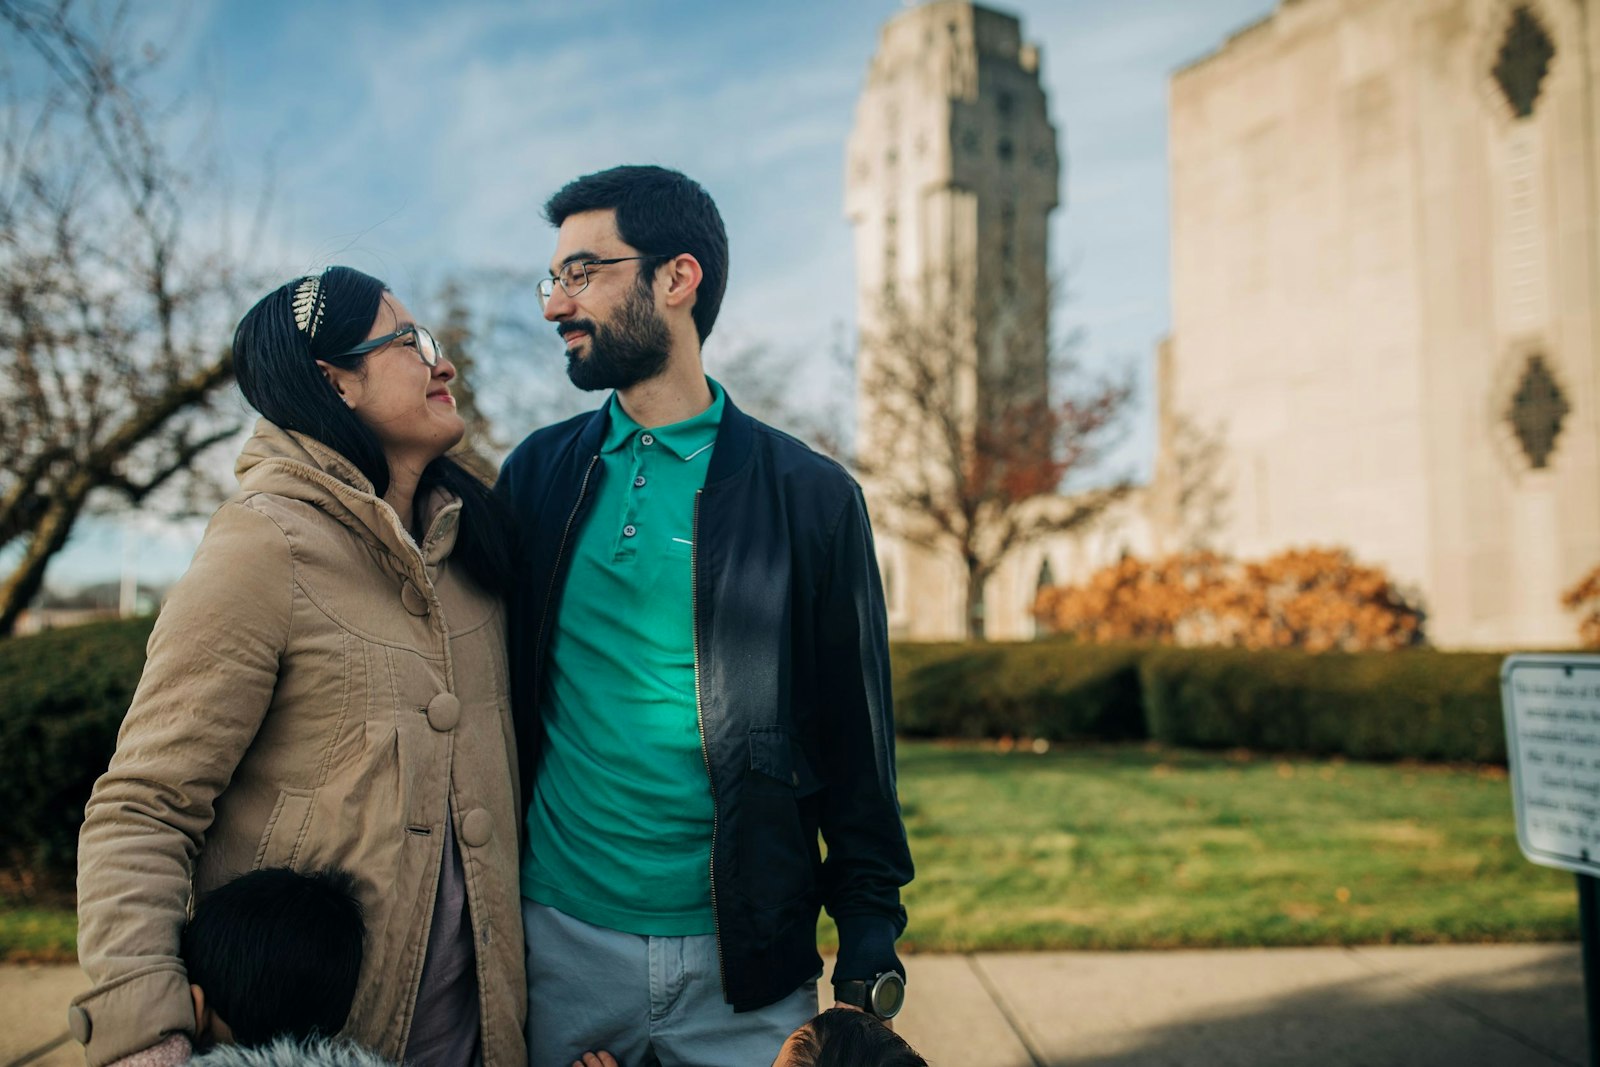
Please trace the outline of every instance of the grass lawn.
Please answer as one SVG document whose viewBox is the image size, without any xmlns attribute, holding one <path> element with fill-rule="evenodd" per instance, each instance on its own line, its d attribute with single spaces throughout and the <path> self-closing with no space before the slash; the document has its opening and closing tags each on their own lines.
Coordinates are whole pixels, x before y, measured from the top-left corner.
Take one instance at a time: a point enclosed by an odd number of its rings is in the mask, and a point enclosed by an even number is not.
<svg viewBox="0 0 1600 1067">
<path fill-rule="evenodd" d="M 73 911 L 65 907 L 32 906 L 0 897 L 0 962 L 70 962 L 76 959 L 76 917 Z"/>
<path fill-rule="evenodd" d="M 901 743 L 900 788 L 918 876 L 904 895 L 911 920 L 903 944 L 923 950 L 1080 948 L 1085 949 L 1548 940 L 1577 937 L 1576 893 L 1573 875 L 1531 865 L 1517 849 L 1509 784 L 1503 771 L 1199 753 L 1134 745 L 1003 752 L 992 746 Z"/>
<path fill-rule="evenodd" d="M 900 788 L 918 874 L 904 896 L 912 920 L 902 945 L 921 951 L 1072 948 L 1101 949 L 1416 942 L 1559 940 L 1577 937 L 1576 896 L 1572 875 L 1531 865 L 1516 845 L 1509 787 L 1503 771 L 1194 753 L 1133 745 L 1004 752 L 989 744 L 900 743 Z M 0 958 L 73 959 L 75 924 L 70 910 L 19 909 L 0 901 Z"/>
</svg>

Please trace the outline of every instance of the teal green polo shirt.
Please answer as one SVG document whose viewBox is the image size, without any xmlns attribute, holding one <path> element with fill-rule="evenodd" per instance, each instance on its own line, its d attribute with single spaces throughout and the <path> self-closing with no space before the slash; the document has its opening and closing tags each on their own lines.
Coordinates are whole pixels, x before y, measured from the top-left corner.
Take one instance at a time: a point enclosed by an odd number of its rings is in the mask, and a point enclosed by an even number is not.
<svg viewBox="0 0 1600 1067">
<path fill-rule="evenodd" d="M 548 652 L 548 687 L 541 708 L 545 736 L 527 816 L 530 847 L 522 863 L 522 894 L 590 924 L 640 935 L 677 936 L 714 933 L 709 870 L 714 807 L 701 741 L 695 680 L 691 558 L 696 492 L 703 487 L 724 404 L 722 387 L 707 378 L 714 402 L 705 412 L 682 422 L 647 430 L 628 416 L 614 395 L 600 458 L 602 475 L 588 516 L 568 551 L 573 553 Z"/>
</svg>

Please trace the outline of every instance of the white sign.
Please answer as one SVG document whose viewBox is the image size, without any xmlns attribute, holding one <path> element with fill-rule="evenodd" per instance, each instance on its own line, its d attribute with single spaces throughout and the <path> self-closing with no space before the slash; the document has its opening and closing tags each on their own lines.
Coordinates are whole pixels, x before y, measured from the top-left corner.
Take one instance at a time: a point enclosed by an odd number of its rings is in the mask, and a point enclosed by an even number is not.
<svg viewBox="0 0 1600 1067">
<path fill-rule="evenodd" d="M 1600 655 L 1534 655 L 1512 655 L 1504 661 L 1501 673 L 1504 717 L 1519 844 L 1525 856 L 1534 863 L 1590 875 L 1600 875 Z"/>
</svg>

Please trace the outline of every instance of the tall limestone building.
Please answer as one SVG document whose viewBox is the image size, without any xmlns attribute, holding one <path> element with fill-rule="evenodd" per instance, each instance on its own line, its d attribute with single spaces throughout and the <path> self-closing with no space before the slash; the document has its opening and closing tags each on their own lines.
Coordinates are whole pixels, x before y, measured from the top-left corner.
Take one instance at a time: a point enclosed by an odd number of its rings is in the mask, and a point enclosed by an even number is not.
<svg viewBox="0 0 1600 1067">
<path fill-rule="evenodd" d="M 1223 447 L 1220 480 L 1228 498 L 1215 542 L 1245 556 L 1317 542 L 1345 545 L 1422 594 L 1430 640 L 1444 647 L 1570 646 L 1577 634 L 1559 594 L 1600 561 L 1600 325 L 1600 140 L 1600 7 L 1577 0 L 1285 0 L 1273 14 L 1171 79 L 1172 329 L 1162 405 L 1215 434 Z"/>
<path fill-rule="evenodd" d="M 1569 647 L 1577 629 L 1560 596 L 1600 559 L 1600 8 L 1592 0 L 1282 0 L 1271 15 L 1173 76 L 1170 85 L 1172 332 L 1157 356 L 1160 445 L 1155 481 L 1083 534 L 1053 537 L 1015 551 L 986 588 L 985 630 L 990 637 L 1030 636 L 1029 605 L 1040 582 L 1078 580 L 1124 551 L 1155 555 L 1201 544 L 1248 558 L 1313 544 L 1345 546 L 1421 597 L 1429 639 L 1443 647 Z M 974 263 L 979 284 L 936 294 L 972 302 L 1007 268 L 1029 298 L 1046 299 L 1046 219 L 1057 203 L 1058 166 L 1034 48 L 1023 43 L 1016 20 L 967 3 L 935 2 L 904 12 L 886 26 L 860 104 L 848 156 L 847 205 L 856 229 L 861 325 L 870 334 L 885 293 L 927 294 L 922 278 Z M 904 637 L 947 638 L 963 633 L 960 566 L 885 536 L 879 554 L 890 588 L 891 628 Z M 884 419 L 879 397 L 861 389 L 859 441 L 870 447 Z M 1211 503 L 1200 513 L 1174 507 L 1179 491 Z M 1200 471 L 1206 486 L 1179 485 Z"/>
<path fill-rule="evenodd" d="M 877 466 L 905 470 L 930 462 L 929 436 L 940 431 L 904 408 L 906 397 L 872 387 L 884 342 L 896 344 L 895 313 L 953 333 L 960 378 L 949 399 L 958 422 L 969 425 L 987 390 L 999 387 L 1044 398 L 1048 388 L 1048 216 L 1059 205 L 1059 159 L 1039 74 L 1040 50 L 1024 41 L 1018 19 L 961 0 L 944 0 L 906 10 L 885 26 L 861 96 L 847 155 L 847 212 L 855 228 L 859 324 L 863 340 L 858 369 L 858 447 Z M 891 630 L 908 638 L 947 638 L 965 632 L 964 570 L 955 555 L 922 549 L 893 534 L 908 516 L 892 513 L 876 477 L 863 479 L 880 529 L 880 560 L 887 588 Z M 1037 547 L 1016 553 L 985 585 L 984 612 L 988 636 L 1028 637 L 1042 556 Z"/>
</svg>

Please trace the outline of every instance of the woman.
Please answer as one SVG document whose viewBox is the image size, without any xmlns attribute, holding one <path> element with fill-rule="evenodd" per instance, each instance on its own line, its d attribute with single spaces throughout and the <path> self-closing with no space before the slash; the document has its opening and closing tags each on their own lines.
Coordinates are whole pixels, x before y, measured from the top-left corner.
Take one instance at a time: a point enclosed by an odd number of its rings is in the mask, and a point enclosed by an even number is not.
<svg viewBox="0 0 1600 1067">
<path fill-rule="evenodd" d="M 396 1061 L 523 1067 L 525 998 L 518 883 L 515 748 L 507 691 L 501 588 L 509 565 L 509 530 L 488 490 L 445 454 L 465 433 L 448 388 L 456 370 L 383 283 L 350 268 L 335 267 L 269 293 L 241 322 L 234 338 L 235 371 L 244 397 L 264 416 L 236 465 L 241 488 L 214 516 L 187 575 L 173 588 L 150 639 L 147 662 L 110 766 L 89 800 L 79 853 L 80 962 L 95 986 L 75 1002 L 71 1021 L 93 1067 L 141 1052 L 141 1063 L 183 1058 L 195 1020 L 178 946 L 190 896 L 260 867 L 343 868 L 355 876 L 368 927 L 361 981 L 344 1034 Z"/>
</svg>

